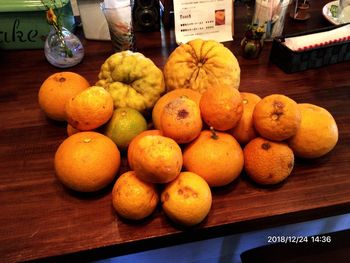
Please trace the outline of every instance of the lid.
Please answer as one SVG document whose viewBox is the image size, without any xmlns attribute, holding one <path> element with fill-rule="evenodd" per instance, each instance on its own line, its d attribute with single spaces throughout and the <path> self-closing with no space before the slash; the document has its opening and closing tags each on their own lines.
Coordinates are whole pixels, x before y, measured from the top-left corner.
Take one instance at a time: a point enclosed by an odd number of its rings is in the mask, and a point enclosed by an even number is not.
<svg viewBox="0 0 350 263">
<path fill-rule="evenodd" d="M 35 11 L 46 10 L 46 9 L 41 0 L 1 0 L 0 11 L 1 12 L 18 12 Z M 70 0 L 43 0 L 44 3 L 50 6 L 52 1 L 53 2 L 54 2 L 57 8 L 60 8 L 66 5 L 69 1 Z"/>
</svg>

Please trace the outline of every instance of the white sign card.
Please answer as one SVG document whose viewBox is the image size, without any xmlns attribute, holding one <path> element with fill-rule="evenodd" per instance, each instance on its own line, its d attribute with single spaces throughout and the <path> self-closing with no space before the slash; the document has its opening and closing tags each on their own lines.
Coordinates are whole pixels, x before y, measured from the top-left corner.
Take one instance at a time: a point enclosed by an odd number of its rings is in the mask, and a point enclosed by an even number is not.
<svg viewBox="0 0 350 263">
<path fill-rule="evenodd" d="M 194 39 L 199 38 L 206 40 L 215 40 L 219 42 L 231 41 L 233 34 L 233 0 L 173 0 L 174 6 L 175 30 L 176 42 L 179 44 L 187 42 Z"/>
</svg>

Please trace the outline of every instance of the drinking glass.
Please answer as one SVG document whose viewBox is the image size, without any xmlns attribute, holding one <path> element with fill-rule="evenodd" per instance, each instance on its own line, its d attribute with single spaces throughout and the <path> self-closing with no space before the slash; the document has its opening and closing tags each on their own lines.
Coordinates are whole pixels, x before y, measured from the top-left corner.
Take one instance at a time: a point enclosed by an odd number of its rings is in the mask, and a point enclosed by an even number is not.
<svg viewBox="0 0 350 263">
<path fill-rule="evenodd" d="M 135 50 L 135 37 L 133 29 L 132 18 L 132 8 L 130 0 L 118 0 L 116 6 L 112 7 L 106 7 L 104 3 L 101 4 L 101 8 L 105 16 L 107 21 L 111 39 L 113 47 L 116 52 L 126 50 Z"/>
<path fill-rule="evenodd" d="M 255 7 L 253 19 L 252 24 L 263 25 L 265 26 L 265 34 L 263 37 L 264 40 L 272 40 L 273 38 L 281 35 L 283 31 L 284 26 L 285 18 L 289 4 L 291 0 L 255 0 Z"/>
</svg>

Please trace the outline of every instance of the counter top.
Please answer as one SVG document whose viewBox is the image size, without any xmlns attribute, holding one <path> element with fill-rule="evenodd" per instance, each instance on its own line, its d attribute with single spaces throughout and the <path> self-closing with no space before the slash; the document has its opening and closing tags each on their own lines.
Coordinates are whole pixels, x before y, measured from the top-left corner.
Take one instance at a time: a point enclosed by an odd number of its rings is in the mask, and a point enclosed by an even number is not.
<svg viewBox="0 0 350 263">
<path fill-rule="evenodd" d="M 175 244 L 215 237 L 346 213 L 350 211 L 350 80 L 349 76 L 350 62 L 341 63 L 298 73 L 287 74 L 268 60 L 272 43 L 266 43 L 260 58 L 248 61 L 242 57 L 239 45 L 246 21 L 244 5 L 236 3 L 235 40 L 224 43 L 236 56 L 241 67 L 241 80 L 240 91 L 253 92 L 262 97 L 274 93 L 282 93 L 301 103 L 306 102 L 316 104 L 329 110 L 338 124 L 339 140 L 333 151 L 323 157 L 313 160 L 296 159 L 294 171 L 285 182 L 277 187 L 261 187 L 248 180 L 244 173 L 230 185 L 213 189 L 213 205 L 208 217 L 200 225 L 187 229 L 172 224 L 160 208 L 148 219 L 138 223 L 128 222 L 118 217 L 112 208 L 111 197 L 111 186 L 98 193 L 90 194 L 75 193 L 63 187 L 56 178 L 53 165 L 54 154 L 58 146 L 66 137 L 66 124 L 49 120 L 39 108 L 37 97 L 40 85 L 48 76 L 61 70 L 51 66 L 45 59 L 43 50 L 0 51 L 0 198 L 0 255 L 3 262 L 13 262 L 43 259 L 47 260 L 74 259 L 94 259 L 118 255 Z M 162 29 L 158 32 L 136 34 L 136 45 L 139 52 L 152 59 L 158 67 L 163 68 L 167 58 L 176 45 L 173 30 Z M 106 58 L 113 53 L 110 42 L 83 40 L 86 54 L 82 63 L 70 69 L 86 77 L 91 84 L 95 83 L 100 67 Z M 311 18 L 307 21 L 294 21 L 287 16 L 285 32 L 292 33 L 331 25 L 321 15 L 322 6 L 328 1 L 312 1 Z"/>
</svg>

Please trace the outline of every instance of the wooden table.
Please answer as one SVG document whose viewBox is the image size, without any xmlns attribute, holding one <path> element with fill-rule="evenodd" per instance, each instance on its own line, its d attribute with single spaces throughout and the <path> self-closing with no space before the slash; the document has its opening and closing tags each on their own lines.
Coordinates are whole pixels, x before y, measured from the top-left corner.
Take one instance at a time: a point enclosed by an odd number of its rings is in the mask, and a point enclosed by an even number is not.
<svg viewBox="0 0 350 263">
<path fill-rule="evenodd" d="M 282 92 L 299 102 L 314 103 L 329 110 L 336 119 L 340 134 L 338 143 L 334 150 L 322 158 L 308 161 L 297 159 L 294 170 L 286 182 L 278 187 L 261 187 L 253 184 L 243 175 L 229 186 L 213 189 L 213 206 L 206 220 L 199 225 L 190 229 L 183 229 L 172 224 L 159 208 L 151 218 L 138 223 L 127 222 L 116 215 L 111 204 L 111 187 L 94 194 L 81 194 L 72 192 L 64 188 L 55 177 L 53 158 L 58 145 L 66 138 L 66 124 L 48 120 L 39 108 L 37 100 L 38 89 L 45 78 L 59 70 L 46 63 L 43 50 L 1 51 L 0 56 L 0 201 L 0 257 L 2 262 L 23 261 L 37 259 L 91 259 L 117 255 L 143 250 L 248 231 L 350 212 L 350 93 L 349 62 L 288 75 L 269 61 L 271 43 L 266 43 L 260 57 L 254 61 L 242 58 L 239 46 L 247 19 L 244 5 L 236 2 L 236 33 L 235 40 L 224 44 L 238 57 L 241 68 L 241 91 L 254 92 L 261 96 Z M 137 33 L 137 49 L 151 59 L 162 69 L 170 52 L 176 47 L 173 29 L 152 33 Z M 110 42 L 83 40 L 86 53 L 82 64 L 69 69 L 86 77 L 92 84 L 96 81 L 100 66 L 108 56 L 113 53 Z M 328 1 L 312 1 L 311 18 L 303 23 L 287 18 L 285 32 L 291 33 L 331 25 L 321 16 L 321 8 Z"/>
</svg>

